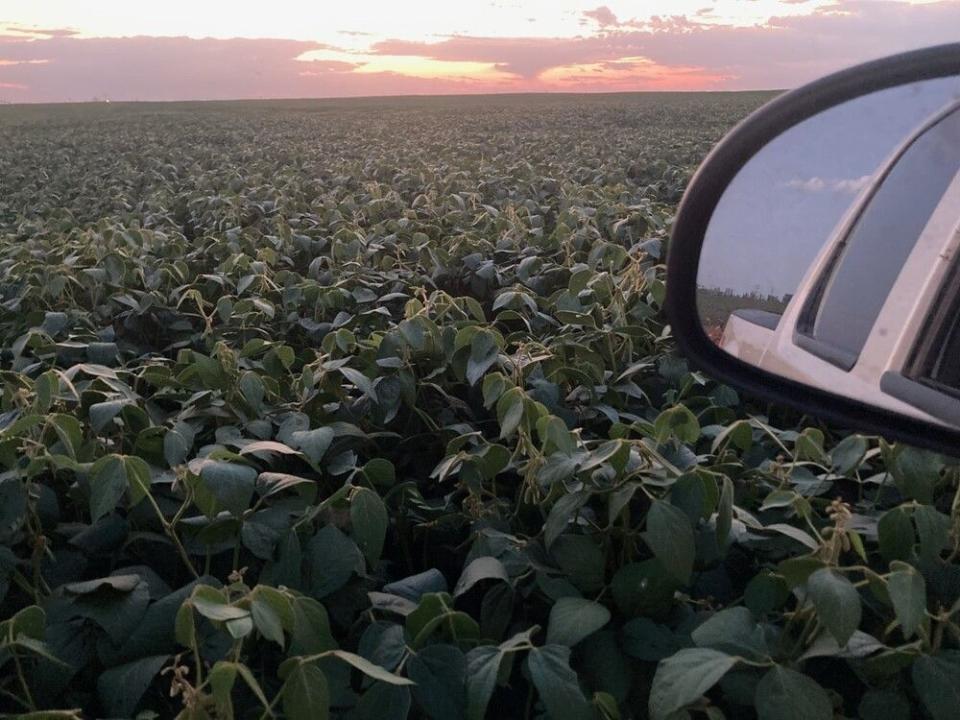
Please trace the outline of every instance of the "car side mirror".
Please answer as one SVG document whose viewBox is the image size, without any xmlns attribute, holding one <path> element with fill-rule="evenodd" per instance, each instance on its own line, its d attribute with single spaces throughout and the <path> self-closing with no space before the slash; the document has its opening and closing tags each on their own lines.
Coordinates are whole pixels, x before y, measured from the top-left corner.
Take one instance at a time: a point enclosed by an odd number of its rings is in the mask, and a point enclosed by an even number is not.
<svg viewBox="0 0 960 720">
<path fill-rule="evenodd" d="M 729 133 L 700 167 L 686 191 L 675 222 L 668 261 L 666 310 L 681 350 L 697 365 L 722 381 L 836 423 L 952 454 L 960 454 L 960 47 L 959 43 L 894 56 L 846 70 L 775 98 Z"/>
</svg>

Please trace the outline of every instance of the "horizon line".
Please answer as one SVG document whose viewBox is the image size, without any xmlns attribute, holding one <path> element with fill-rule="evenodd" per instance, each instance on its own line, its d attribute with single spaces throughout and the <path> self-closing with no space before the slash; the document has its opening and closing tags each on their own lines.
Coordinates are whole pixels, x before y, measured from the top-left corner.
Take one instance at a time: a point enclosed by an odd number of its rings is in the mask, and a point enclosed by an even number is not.
<svg viewBox="0 0 960 720">
<path fill-rule="evenodd" d="M 485 92 L 479 93 L 407 93 L 372 95 L 354 95 L 244 98 L 214 98 L 119 100 L 93 98 L 82 100 L 36 101 L 10 101 L 0 100 L 0 107 L 28 107 L 70 105 L 109 105 L 207 103 L 280 102 L 313 102 L 355 100 L 371 100 L 422 99 L 434 98 L 441 99 L 497 97 L 546 96 L 598 96 L 643 95 L 741 94 L 752 93 L 786 93 L 790 88 L 757 88 L 730 90 L 709 89 L 693 90 L 630 90 L 596 91 L 586 90 L 574 91 L 562 90 Z"/>
</svg>

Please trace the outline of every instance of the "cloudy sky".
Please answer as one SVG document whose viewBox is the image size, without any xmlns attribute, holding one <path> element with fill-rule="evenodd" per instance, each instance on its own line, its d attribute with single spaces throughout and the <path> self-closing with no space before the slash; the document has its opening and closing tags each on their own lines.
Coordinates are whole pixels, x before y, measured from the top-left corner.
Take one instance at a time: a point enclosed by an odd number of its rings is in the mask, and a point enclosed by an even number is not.
<svg viewBox="0 0 960 720">
<path fill-rule="evenodd" d="M 603 6 L 592 0 L 210 0 L 4 0 L 0 9 L 0 102 L 43 102 L 93 99 L 142 100 L 320 97 L 409 94 L 551 91 L 716 90 L 789 88 L 846 65 L 895 52 L 960 39 L 960 0 L 607 0 Z"/>
</svg>

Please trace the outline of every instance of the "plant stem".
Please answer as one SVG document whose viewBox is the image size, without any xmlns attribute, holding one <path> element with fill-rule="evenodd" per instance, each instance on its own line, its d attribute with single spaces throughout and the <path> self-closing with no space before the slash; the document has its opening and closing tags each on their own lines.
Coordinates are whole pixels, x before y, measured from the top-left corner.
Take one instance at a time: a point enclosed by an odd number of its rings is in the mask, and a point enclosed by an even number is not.
<svg viewBox="0 0 960 720">
<path fill-rule="evenodd" d="M 14 661 L 18 678 L 22 687 L 28 707 L 31 712 L 36 710 L 36 706 L 25 677 L 18 653 L 13 649 L 11 647 L 11 655 Z"/>
</svg>

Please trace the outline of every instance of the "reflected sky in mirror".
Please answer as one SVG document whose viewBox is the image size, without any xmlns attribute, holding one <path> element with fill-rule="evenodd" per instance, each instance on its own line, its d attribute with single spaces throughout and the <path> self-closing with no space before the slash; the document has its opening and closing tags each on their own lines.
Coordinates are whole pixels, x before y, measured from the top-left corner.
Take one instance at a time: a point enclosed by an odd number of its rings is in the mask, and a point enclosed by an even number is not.
<svg viewBox="0 0 960 720">
<path fill-rule="evenodd" d="M 782 298 L 793 293 L 813 260 L 874 174 L 913 131 L 949 103 L 960 98 L 960 78 L 952 77 L 892 88 L 848 102 L 806 120 L 772 141 L 747 163 L 723 195 L 708 228 L 701 253 L 698 282 L 701 288 L 743 295 L 761 295 Z"/>
</svg>

